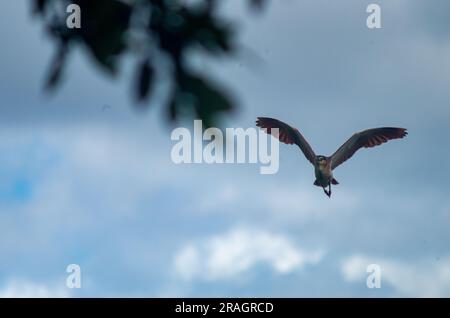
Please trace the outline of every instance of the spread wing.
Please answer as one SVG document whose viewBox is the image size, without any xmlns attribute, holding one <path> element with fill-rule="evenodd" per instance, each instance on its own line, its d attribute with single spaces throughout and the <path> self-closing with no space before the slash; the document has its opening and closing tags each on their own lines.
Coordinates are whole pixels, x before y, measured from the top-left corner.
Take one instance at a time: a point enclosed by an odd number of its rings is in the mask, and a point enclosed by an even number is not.
<svg viewBox="0 0 450 318">
<path fill-rule="evenodd" d="M 356 133 L 343 144 L 331 157 L 331 168 L 332 170 L 353 156 L 354 153 L 361 148 L 368 148 L 380 145 L 390 140 L 395 139 L 406 137 L 407 133 L 406 129 L 402 128 L 385 127 L 383 128 L 377 128 L 365 130 L 361 132 Z"/>
<path fill-rule="evenodd" d="M 256 123 L 257 126 L 261 128 L 266 129 L 266 133 L 271 134 L 282 142 L 288 144 L 296 144 L 301 150 L 307 159 L 313 164 L 315 160 L 315 154 L 308 142 L 306 140 L 296 128 L 294 128 L 283 122 L 272 118 L 262 117 L 258 117 Z M 278 128 L 279 130 L 276 136 L 274 131 L 272 134 L 272 128 Z"/>
</svg>

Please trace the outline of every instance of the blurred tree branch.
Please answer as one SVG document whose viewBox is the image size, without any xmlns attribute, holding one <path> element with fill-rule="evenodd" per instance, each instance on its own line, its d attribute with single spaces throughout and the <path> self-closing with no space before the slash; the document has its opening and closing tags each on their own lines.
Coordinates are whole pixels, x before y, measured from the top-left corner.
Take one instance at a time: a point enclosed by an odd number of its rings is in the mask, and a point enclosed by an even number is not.
<svg viewBox="0 0 450 318">
<path fill-rule="evenodd" d="M 70 52 L 75 46 L 82 45 L 88 48 L 94 59 L 110 76 L 116 76 L 121 57 L 128 53 L 134 53 L 137 66 L 136 79 L 134 92 L 137 102 L 148 105 L 155 87 L 156 74 L 163 73 L 169 74 L 171 87 L 166 108 L 170 120 L 175 121 L 186 114 L 203 120 L 206 127 L 214 124 L 220 114 L 230 112 L 235 106 L 234 101 L 222 87 L 214 83 L 203 74 L 193 71 L 187 64 L 187 53 L 196 55 L 205 53 L 211 56 L 231 56 L 236 49 L 235 41 L 236 33 L 230 25 L 218 17 L 218 0 L 181 1 L 177 0 L 33 0 L 34 14 L 40 17 L 52 39 L 56 44 L 56 49 L 46 84 L 46 89 L 55 89 L 59 83 Z M 79 5 L 81 9 L 81 29 L 69 29 L 66 25 L 67 14 L 65 9 L 71 3 Z M 257 10 L 262 8 L 265 0 L 247 0 L 252 9 Z M 169 66 L 162 69 L 158 62 L 163 58 L 169 61 Z"/>
</svg>

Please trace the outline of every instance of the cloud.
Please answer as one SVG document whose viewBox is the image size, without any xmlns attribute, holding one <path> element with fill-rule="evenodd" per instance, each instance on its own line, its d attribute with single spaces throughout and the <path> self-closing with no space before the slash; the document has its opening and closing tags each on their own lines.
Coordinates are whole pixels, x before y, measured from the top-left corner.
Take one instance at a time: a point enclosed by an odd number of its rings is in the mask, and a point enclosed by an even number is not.
<svg viewBox="0 0 450 318">
<path fill-rule="evenodd" d="M 45 285 L 23 280 L 11 280 L 4 286 L 0 288 L 0 298 L 63 298 L 70 297 L 70 294 L 67 289 L 51 287 Z"/>
<path fill-rule="evenodd" d="M 270 266 L 276 274 L 286 274 L 300 269 L 307 264 L 314 264 L 322 260 L 323 254 L 322 250 L 310 251 L 305 251 L 298 248 L 285 236 L 243 227 L 237 227 L 222 235 L 211 237 L 200 243 L 190 243 L 183 247 L 177 254 L 175 258 L 175 272 L 183 279 L 188 280 L 201 279 L 213 281 L 232 278 L 256 268 L 258 265 L 265 264 Z"/>
<path fill-rule="evenodd" d="M 365 284 L 367 274 L 366 269 L 369 264 L 378 264 L 381 269 L 381 289 L 383 285 L 385 283 L 393 287 L 396 293 L 392 296 L 411 297 L 450 297 L 450 257 L 431 261 L 422 259 L 418 260 L 405 261 L 360 255 L 354 255 L 342 262 L 341 271 L 344 279 L 349 282 L 360 282 Z"/>
</svg>

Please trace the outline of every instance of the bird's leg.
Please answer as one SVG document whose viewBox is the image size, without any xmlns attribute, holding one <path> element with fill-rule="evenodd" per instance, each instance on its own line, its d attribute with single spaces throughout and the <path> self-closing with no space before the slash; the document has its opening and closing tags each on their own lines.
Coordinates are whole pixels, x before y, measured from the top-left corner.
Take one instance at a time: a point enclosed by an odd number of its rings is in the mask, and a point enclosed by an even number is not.
<svg viewBox="0 0 450 318">
<path fill-rule="evenodd" d="M 323 190 L 325 194 L 329 197 L 330 197 L 331 193 L 325 189 L 327 188 L 325 187 L 323 187 Z"/>
<path fill-rule="evenodd" d="M 328 196 L 331 197 L 331 182 L 329 182 L 329 187 L 328 194 L 329 192 Z"/>
</svg>

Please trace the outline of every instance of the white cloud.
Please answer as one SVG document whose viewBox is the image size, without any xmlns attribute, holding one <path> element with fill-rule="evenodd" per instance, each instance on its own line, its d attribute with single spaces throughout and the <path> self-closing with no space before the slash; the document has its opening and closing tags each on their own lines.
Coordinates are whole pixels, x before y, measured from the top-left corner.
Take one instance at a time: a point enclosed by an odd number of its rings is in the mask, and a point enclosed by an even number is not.
<svg viewBox="0 0 450 318">
<path fill-rule="evenodd" d="M 180 250 L 175 259 L 175 268 L 176 272 L 182 279 L 189 280 L 199 278 L 207 280 L 217 280 L 231 278 L 248 271 L 260 264 L 268 264 L 277 274 L 284 274 L 292 272 L 301 268 L 308 263 L 314 264 L 322 260 L 323 252 L 319 250 L 310 252 L 299 249 L 285 236 L 275 234 L 259 230 L 250 229 L 242 227 L 238 227 L 222 235 L 209 238 L 203 242 L 196 244 L 188 244 Z"/>
<path fill-rule="evenodd" d="M 344 279 L 350 282 L 360 282 L 364 285 L 368 274 L 366 271 L 368 264 L 378 264 L 381 269 L 381 289 L 383 285 L 385 283 L 393 287 L 395 291 L 395 296 L 416 297 L 450 297 L 450 258 L 446 258 L 439 260 L 414 260 L 410 262 L 359 255 L 355 255 L 343 261 L 341 269 Z"/>
<path fill-rule="evenodd" d="M 0 289 L 0 298 L 63 298 L 70 297 L 70 294 L 66 288 L 60 288 L 50 287 L 46 285 L 36 283 L 22 280 L 12 280 Z"/>
</svg>

